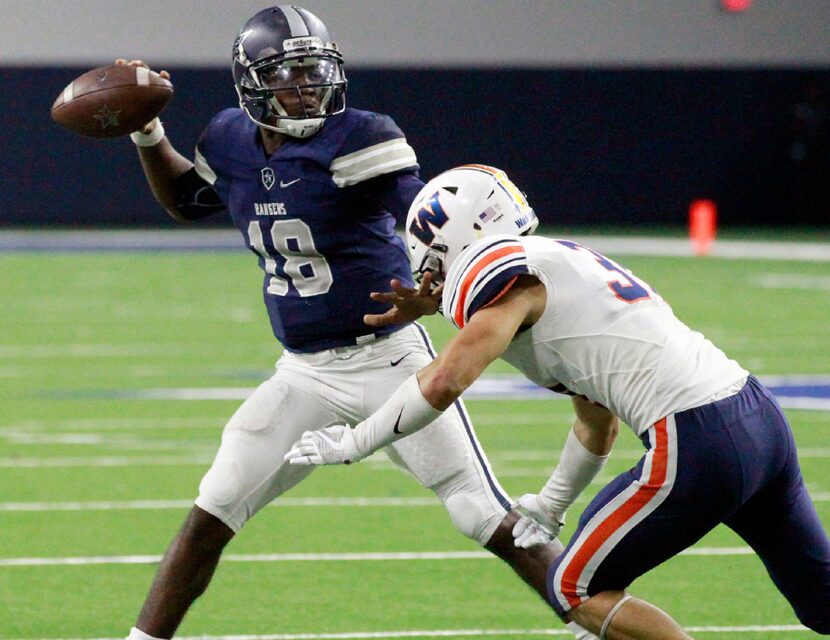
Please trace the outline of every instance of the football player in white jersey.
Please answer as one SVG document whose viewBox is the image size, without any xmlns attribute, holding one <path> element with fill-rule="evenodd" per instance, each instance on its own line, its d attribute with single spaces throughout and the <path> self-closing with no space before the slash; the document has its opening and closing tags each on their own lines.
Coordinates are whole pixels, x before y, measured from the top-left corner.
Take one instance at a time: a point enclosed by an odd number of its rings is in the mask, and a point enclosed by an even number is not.
<svg viewBox="0 0 830 640">
<path fill-rule="evenodd" d="M 496 168 L 469 164 L 446 172 L 426 184 L 408 211 L 407 238 L 415 274 L 422 277 L 422 288 L 442 285 L 442 313 L 461 330 L 433 362 L 403 383 L 379 410 L 355 427 L 336 425 L 305 434 L 285 457 L 294 465 L 354 463 L 379 448 L 427 426 L 459 397 L 496 357 L 503 357 L 538 385 L 572 395 L 576 419 L 552 476 L 537 494 L 524 495 L 518 502 L 527 515 L 514 528 L 515 544 L 523 548 L 547 541 L 564 526 L 566 511 L 602 468 L 611 450 L 621 419 L 641 438 L 647 451 L 635 467 L 613 479 L 586 508 L 566 549 L 549 567 L 547 578 L 549 602 L 578 638 L 682 639 L 691 637 L 666 613 L 625 591 L 638 577 L 696 542 L 718 524 L 724 523 L 743 537 L 762 559 L 774 583 L 790 603 L 804 626 L 830 635 L 830 543 L 802 480 L 791 429 L 773 397 L 756 379 L 699 333 L 685 326 L 652 288 L 627 270 L 593 250 L 570 241 L 529 236 L 538 223 L 520 191 Z M 372 295 L 394 305 L 386 314 L 367 316 L 367 323 L 378 325 L 405 320 L 431 310 L 424 296 L 394 281 L 392 292 Z"/>
</svg>

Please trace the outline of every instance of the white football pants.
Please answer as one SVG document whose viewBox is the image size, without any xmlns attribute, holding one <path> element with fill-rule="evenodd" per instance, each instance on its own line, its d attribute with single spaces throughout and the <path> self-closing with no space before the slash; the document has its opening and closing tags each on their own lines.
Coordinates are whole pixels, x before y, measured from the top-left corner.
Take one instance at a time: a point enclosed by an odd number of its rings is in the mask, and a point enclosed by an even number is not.
<svg viewBox="0 0 830 640">
<path fill-rule="evenodd" d="M 435 356 L 426 331 L 415 323 L 392 334 L 355 347 L 344 347 L 308 354 L 285 352 L 276 364 L 276 372 L 243 403 L 227 423 L 216 458 L 201 483 L 197 506 L 220 519 L 236 533 L 256 512 L 305 478 L 315 467 L 293 466 L 283 462 L 283 456 L 304 431 L 320 428 L 335 422 L 357 423 L 372 414 L 405 379 L 428 364 Z M 453 523 L 463 533 L 485 545 L 508 510 L 510 501 L 497 481 L 480 446 L 462 402 L 458 401 L 430 426 L 385 448 L 391 459 L 437 495 L 448 510 Z"/>
</svg>

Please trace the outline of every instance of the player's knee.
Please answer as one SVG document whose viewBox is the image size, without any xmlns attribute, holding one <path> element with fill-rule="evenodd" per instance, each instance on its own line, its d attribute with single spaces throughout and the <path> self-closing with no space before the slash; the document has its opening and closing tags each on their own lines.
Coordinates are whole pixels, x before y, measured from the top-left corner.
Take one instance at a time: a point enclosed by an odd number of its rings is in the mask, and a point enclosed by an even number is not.
<svg viewBox="0 0 830 640">
<path fill-rule="evenodd" d="M 185 547 L 198 550 L 201 555 L 218 555 L 236 533 L 218 518 L 197 506 L 194 506 L 184 523 L 177 537 L 177 542 Z"/>
<path fill-rule="evenodd" d="M 491 508 L 486 508 L 487 502 L 475 498 L 475 494 L 465 493 L 456 493 L 445 499 L 445 506 L 454 525 L 464 535 L 475 540 L 483 546 L 487 543 L 505 514 Z"/>
<path fill-rule="evenodd" d="M 204 511 L 219 519 L 236 532 L 241 528 L 244 523 L 234 516 L 238 510 L 235 508 L 239 501 L 243 488 L 242 472 L 238 463 L 231 459 L 218 457 L 213 465 L 204 476 L 199 487 L 199 496 L 196 501 L 197 506 Z"/>
</svg>

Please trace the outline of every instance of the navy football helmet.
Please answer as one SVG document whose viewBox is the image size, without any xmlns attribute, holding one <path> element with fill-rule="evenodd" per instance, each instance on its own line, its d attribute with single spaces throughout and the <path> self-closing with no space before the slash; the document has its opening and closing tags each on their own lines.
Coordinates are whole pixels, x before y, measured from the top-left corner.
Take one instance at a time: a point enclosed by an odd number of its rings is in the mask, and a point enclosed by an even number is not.
<svg viewBox="0 0 830 640">
<path fill-rule="evenodd" d="M 330 41 L 329 33 L 323 22 L 308 10 L 292 5 L 278 5 L 259 12 L 246 22 L 233 44 L 233 76 L 241 107 L 254 122 L 263 127 L 297 138 L 310 137 L 322 127 L 326 118 L 344 111 L 347 81 L 343 70 L 343 58 L 336 44 Z"/>
</svg>

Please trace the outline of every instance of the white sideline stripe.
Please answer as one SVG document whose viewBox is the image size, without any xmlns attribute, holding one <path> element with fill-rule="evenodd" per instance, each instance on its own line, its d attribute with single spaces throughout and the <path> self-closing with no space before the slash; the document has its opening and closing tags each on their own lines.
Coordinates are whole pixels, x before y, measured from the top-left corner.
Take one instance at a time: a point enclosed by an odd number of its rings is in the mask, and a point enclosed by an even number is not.
<svg viewBox="0 0 830 640">
<path fill-rule="evenodd" d="M 818 243 L 783 241 L 746 241 L 716 240 L 712 246 L 710 257 L 729 259 L 780 260 L 805 261 L 830 261 L 830 246 L 826 243 Z M 694 257 L 693 245 L 688 239 L 649 237 L 582 236 L 576 235 L 568 238 L 605 254 L 618 255 L 640 255 L 670 257 Z"/>
<path fill-rule="evenodd" d="M 395 638 L 438 637 L 522 636 L 571 636 L 570 630 L 562 629 L 448 629 L 443 630 L 378 631 L 374 632 L 308 633 L 278 634 L 266 634 L 177 636 L 178 640 L 350 640 Z M 806 627 L 799 625 L 752 625 L 748 626 L 686 626 L 685 631 L 703 633 L 747 633 L 770 632 L 809 631 Z M 76 638 L 72 639 L 62 638 L 18 639 L 16 640 L 124 640 L 120 638 Z"/>
<path fill-rule="evenodd" d="M 0 512 L 27 512 L 135 510 L 176 509 L 192 507 L 194 503 L 194 499 L 172 499 L 168 500 L 97 501 L 80 502 L 12 502 L 0 503 Z M 359 497 L 325 498 L 310 497 L 308 498 L 281 498 L 269 504 L 269 507 L 359 507 L 427 507 L 442 506 L 440 501 L 435 497 L 411 498 L 363 498 Z"/>
<path fill-rule="evenodd" d="M 208 249 L 237 250 L 241 247 L 239 233 L 236 229 L 204 230 L 170 230 L 93 231 L 60 231 L 46 230 L 24 231 L 0 231 L 0 251 L 67 250 L 123 250 Z M 711 257 L 734 259 L 811 261 L 830 262 L 830 244 L 821 242 L 775 241 L 732 241 L 719 239 L 712 245 Z M 689 239 L 646 236 L 637 237 L 575 234 L 568 238 L 612 257 L 631 255 L 696 257 Z M 196 150 L 196 167 L 199 174 L 213 184 L 217 177 Z M 554 237 L 549 233 L 541 233 L 545 236 Z"/>
<path fill-rule="evenodd" d="M 555 393 L 534 384 L 521 375 L 511 374 L 484 375 L 475 381 L 464 393 L 464 400 L 485 399 L 560 401 L 570 400 L 567 396 Z M 126 390 L 113 392 L 111 397 L 142 400 L 165 400 L 182 401 L 205 400 L 245 400 L 252 394 L 256 387 L 217 387 L 171 388 L 167 387 Z M 776 396 L 779 403 L 783 408 L 830 411 L 830 398 L 790 396 L 782 393 Z M 828 375 L 803 376 L 787 376 L 761 377 L 761 381 L 770 386 L 769 380 L 777 381 L 780 386 L 800 385 L 827 385 Z M 505 423 L 511 422 L 508 418 Z"/>
<path fill-rule="evenodd" d="M 458 551 L 456 552 L 395 552 L 335 553 L 227 554 L 222 556 L 224 562 L 330 562 L 353 561 L 394 561 L 449 560 L 472 560 L 493 559 L 497 557 L 485 551 Z M 68 566 L 139 564 L 154 564 L 160 562 L 162 555 L 133 555 L 129 556 L 48 557 L 0 558 L 0 567 L 31 566 Z M 684 550 L 678 555 L 709 556 L 725 556 L 754 555 L 754 551 L 748 547 L 718 547 L 708 548 L 702 547 Z"/>
<path fill-rule="evenodd" d="M 28 468 L 32 469 L 49 468 L 73 468 L 80 467 L 99 468 L 103 467 L 164 466 L 199 466 L 210 464 L 214 458 L 214 453 L 209 455 L 184 457 L 170 456 L 160 457 L 138 456 L 67 457 L 11 458 L 0 458 L 0 469 L 13 469 Z M 550 455 L 550 463 L 542 468 L 521 468 L 505 467 L 498 475 L 506 477 L 538 477 L 542 474 L 550 473 L 559 452 L 555 452 Z M 381 457 L 368 459 L 363 464 L 375 470 L 381 470 L 397 468 L 386 459 Z M 798 450 L 799 459 L 818 458 L 827 458 L 827 454 L 823 453 Z M 827 501 L 830 494 L 813 494 L 813 501 Z M 631 450 L 632 458 L 643 453 Z M 529 455 L 528 462 L 539 459 Z M 499 460 L 499 455 L 492 455 L 490 459 Z M 620 456 L 630 452 L 620 450 Z"/>
<path fill-rule="evenodd" d="M 764 273 L 756 278 L 756 283 L 763 288 L 774 289 L 790 289 L 819 290 L 830 291 L 830 277 L 808 274 L 786 273 Z"/>
</svg>

